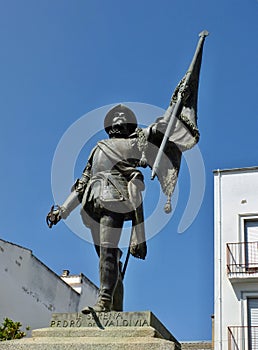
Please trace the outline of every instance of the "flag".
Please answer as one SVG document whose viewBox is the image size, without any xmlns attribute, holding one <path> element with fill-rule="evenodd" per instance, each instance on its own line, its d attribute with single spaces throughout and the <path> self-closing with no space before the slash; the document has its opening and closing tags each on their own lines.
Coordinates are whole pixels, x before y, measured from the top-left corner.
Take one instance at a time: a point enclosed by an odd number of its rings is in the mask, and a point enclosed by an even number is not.
<svg viewBox="0 0 258 350">
<path fill-rule="evenodd" d="M 156 159 L 152 166 L 153 170 L 152 174 L 152 178 L 157 175 L 163 191 L 167 197 L 167 202 L 165 206 L 165 212 L 171 212 L 171 197 L 176 186 L 181 160 L 182 152 L 191 149 L 199 140 L 200 135 L 197 125 L 197 107 L 199 79 L 204 40 L 208 33 L 206 30 L 199 34 L 200 38 L 193 58 L 188 70 L 183 78 L 179 83 L 172 95 L 169 106 L 163 116 L 156 121 L 157 125 L 167 125 L 165 133 L 160 144 Z"/>
</svg>

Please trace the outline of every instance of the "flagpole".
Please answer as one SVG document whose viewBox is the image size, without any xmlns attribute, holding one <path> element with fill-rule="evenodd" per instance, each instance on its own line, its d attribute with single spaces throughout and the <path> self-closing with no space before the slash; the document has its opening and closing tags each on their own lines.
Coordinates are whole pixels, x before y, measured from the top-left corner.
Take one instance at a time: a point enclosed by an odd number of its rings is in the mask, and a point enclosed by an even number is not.
<svg viewBox="0 0 258 350">
<path fill-rule="evenodd" d="M 156 158 L 152 169 L 151 180 L 153 180 L 157 174 L 162 156 L 167 142 L 175 126 L 180 109 L 182 107 L 183 93 L 189 82 L 191 75 L 196 63 L 198 55 L 203 46 L 204 41 L 209 32 L 205 30 L 198 34 L 200 38 L 197 45 L 193 58 L 185 76 L 185 79 L 179 89 L 178 93 L 178 97 L 176 102 L 173 106 L 173 103 L 169 112 L 169 122 L 167 127 L 161 144 Z"/>
</svg>

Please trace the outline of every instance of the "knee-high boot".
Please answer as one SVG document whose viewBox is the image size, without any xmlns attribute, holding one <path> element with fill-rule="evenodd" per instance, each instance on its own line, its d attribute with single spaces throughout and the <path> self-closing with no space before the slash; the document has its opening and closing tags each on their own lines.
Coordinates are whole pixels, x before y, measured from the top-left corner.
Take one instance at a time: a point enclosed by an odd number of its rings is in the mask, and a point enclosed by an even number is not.
<svg viewBox="0 0 258 350">
<path fill-rule="evenodd" d="M 100 272 L 100 285 L 98 298 L 96 304 L 92 307 L 86 307 L 81 312 L 86 314 L 92 311 L 92 308 L 95 312 L 108 311 L 112 310 L 114 292 L 117 285 L 119 270 L 118 265 L 119 263 L 120 253 L 119 249 L 115 248 L 111 248 L 103 246 L 101 246 L 100 249 L 99 274 Z"/>
<path fill-rule="evenodd" d="M 119 250 L 116 248 L 112 248 L 100 246 L 100 286 L 99 295 L 97 303 L 100 307 L 106 309 L 104 310 L 109 311 L 112 309 L 114 292 L 117 285 L 118 280 L 119 268 L 118 269 L 119 260 L 118 256 Z"/>
</svg>

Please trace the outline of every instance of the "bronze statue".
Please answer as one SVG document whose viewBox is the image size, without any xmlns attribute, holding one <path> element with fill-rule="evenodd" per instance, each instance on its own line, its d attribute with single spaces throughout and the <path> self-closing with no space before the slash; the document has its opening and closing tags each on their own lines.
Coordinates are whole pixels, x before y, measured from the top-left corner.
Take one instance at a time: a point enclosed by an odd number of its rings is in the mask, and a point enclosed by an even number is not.
<svg viewBox="0 0 258 350">
<path fill-rule="evenodd" d="M 73 185 L 71 193 L 61 206 L 52 207 L 46 219 L 50 228 L 62 219 L 66 219 L 70 212 L 81 203 L 81 215 L 84 225 L 90 228 L 97 253 L 99 257 L 100 288 L 97 302 L 92 308 L 87 306 L 81 311 L 84 313 L 115 310 L 123 311 L 123 276 L 126 266 L 122 271 L 122 264 L 120 260 L 122 252 L 118 247 L 124 221 L 130 220 L 132 224 L 129 252 L 136 258 L 145 259 L 147 251 L 144 226 L 142 199 L 141 193 L 144 189 L 144 179 L 139 167 L 149 166 L 153 169 L 152 178 L 157 175 L 163 191 L 167 195 L 168 200 L 165 206 L 165 212 L 171 212 L 170 200 L 176 183 L 179 170 L 182 152 L 198 142 L 199 134 L 196 124 L 196 112 L 198 81 L 204 39 L 208 32 L 202 32 L 193 60 L 188 71 L 173 93 L 170 104 L 164 115 L 147 128 L 139 128 L 134 112 L 125 105 L 120 104 L 112 108 L 105 117 L 104 126 L 109 138 L 98 142 L 96 146 L 92 151 L 81 177 Z"/>
</svg>

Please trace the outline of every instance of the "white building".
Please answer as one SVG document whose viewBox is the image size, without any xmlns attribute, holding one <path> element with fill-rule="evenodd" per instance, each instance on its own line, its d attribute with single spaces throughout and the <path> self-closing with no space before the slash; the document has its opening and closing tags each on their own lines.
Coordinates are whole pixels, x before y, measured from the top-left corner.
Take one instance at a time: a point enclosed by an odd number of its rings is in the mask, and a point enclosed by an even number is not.
<svg viewBox="0 0 258 350">
<path fill-rule="evenodd" d="M 215 264 L 214 315 L 214 342 L 215 350 L 258 350 L 258 344 L 258 167 L 214 171 L 215 208 L 214 213 L 215 253 L 214 260 Z"/>
<path fill-rule="evenodd" d="M 0 325 L 7 316 L 14 321 L 20 321 L 24 327 L 28 326 L 32 329 L 47 327 L 49 326 L 52 313 L 61 312 L 77 312 L 81 310 L 82 306 L 95 304 L 97 296 L 97 287 L 82 274 L 78 276 L 69 276 L 68 272 L 65 273 L 66 276 L 58 276 L 32 254 L 32 251 L 12 243 L 0 239 Z M 72 284 L 76 281 L 76 285 Z"/>
<path fill-rule="evenodd" d="M 85 275 L 81 273 L 80 275 L 70 275 L 69 271 L 68 270 L 64 270 L 62 275 L 60 276 L 62 280 L 66 283 L 71 287 L 80 295 L 78 305 L 76 312 L 80 312 L 85 306 L 92 306 L 96 303 L 98 294 L 98 289 Z"/>
</svg>

